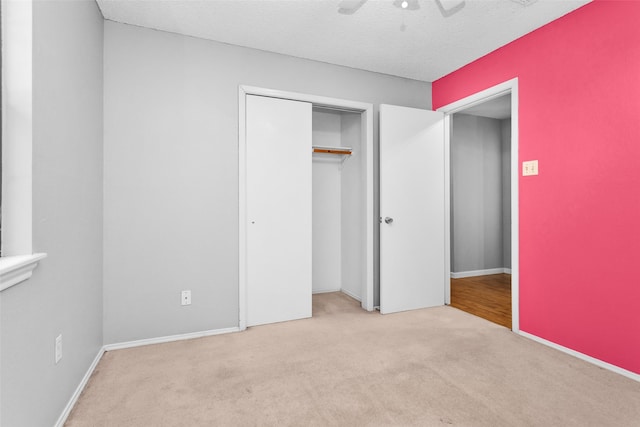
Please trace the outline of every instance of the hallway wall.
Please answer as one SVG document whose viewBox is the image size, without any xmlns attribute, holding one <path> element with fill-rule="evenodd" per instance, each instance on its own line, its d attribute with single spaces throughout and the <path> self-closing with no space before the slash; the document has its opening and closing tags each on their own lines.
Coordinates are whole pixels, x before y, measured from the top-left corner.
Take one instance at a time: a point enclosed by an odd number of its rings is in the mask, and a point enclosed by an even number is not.
<svg viewBox="0 0 640 427">
<path fill-rule="evenodd" d="M 500 268 L 504 268 L 503 214 L 503 189 L 502 136 L 500 120 L 458 113 L 453 116 L 451 135 L 451 195 L 452 237 L 451 241 L 452 261 L 452 272 L 462 272 Z"/>
</svg>

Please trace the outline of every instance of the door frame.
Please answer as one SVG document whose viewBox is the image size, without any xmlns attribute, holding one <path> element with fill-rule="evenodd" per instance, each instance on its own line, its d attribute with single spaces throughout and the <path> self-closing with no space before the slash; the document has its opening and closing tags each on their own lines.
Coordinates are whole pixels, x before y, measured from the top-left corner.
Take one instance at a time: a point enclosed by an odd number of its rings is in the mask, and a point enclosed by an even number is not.
<svg viewBox="0 0 640 427">
<path fill-rule="evenodd" d="M 373 178 L 374 174 L 373 155 L 373 104 L 301 93 L 291 92 L 244 85 L 239 85 L 238 120 L 239 125 L 238 132 L 239 155 L 238 159 L 239 199 L 239 330 L 245 330 L 247 326 L 247 194 L 246 135 L 246 96 L 253 95 L 312 103 L 314 107 L 319 107 L 361 113 L 362 144 L 365 149 L 366 179 L 366 193 L 365 197 L 366 211 L 366 250 L 365 261 L 366 269 L 361 304 L 366 311 L 373 311 L 374 281 L 374 199 Z"/>
<path fill-rule="evenodd" d="M 512 309 L 512 331 L 518 333 L 519 329 L 519 207 L 518 198 L 519 167 L 518 134 L 519 123 L 518 114 L 518 78 L 514 78 L 466 97 L 437 109 L 445 114 L 445 248 L 445 304 L 451 304 L 451 290 L 450 286 L 451 272 L 451 228 L 450 213 L 451 205 L 450 182 L 451 160 L 450 155 L 451 119 L 452 115 L 465 109 L 504 95 L 511 94 L 511 287 Z"/>
</svg>

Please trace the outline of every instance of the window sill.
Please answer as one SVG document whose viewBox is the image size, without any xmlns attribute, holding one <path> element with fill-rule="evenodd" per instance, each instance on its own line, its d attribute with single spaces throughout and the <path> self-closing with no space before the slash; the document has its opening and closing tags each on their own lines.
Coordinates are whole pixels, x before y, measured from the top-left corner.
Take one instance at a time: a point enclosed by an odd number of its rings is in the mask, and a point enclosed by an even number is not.
<svg viewBox="0 0 640 427">
<path fill-rule="evenodd" d="M 31 277 L 33 271 L 40 260 L 44 259 L 48 255 L 45 253 L 39 253 L 31 255 L 11 256 L 0 258 L 0 292 L 8 288 L 26 280 Z"/>
</svg>

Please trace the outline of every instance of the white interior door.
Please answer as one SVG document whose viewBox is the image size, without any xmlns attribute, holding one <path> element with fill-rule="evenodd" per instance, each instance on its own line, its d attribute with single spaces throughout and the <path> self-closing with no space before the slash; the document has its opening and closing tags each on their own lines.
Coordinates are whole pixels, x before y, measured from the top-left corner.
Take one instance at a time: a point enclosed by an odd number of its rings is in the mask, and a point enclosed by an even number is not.
<svg viewBox="0 0 640 427">
<path fill-rule="evenodd" d="M 249 95 L 246 97 L 247 231 L 247 326 L 252 326 L 309 317 L 312 313 L 312 119 L 312 103 Z"/>
<path fill-rule="evenodd" d="M 382 219 L 380 226 L 380 309 L 382 314 L 440 305 L 444 305 L 445 287 L 445 234 L 444 113 L 382 104 L 380 110 L 380 212 Z"/>
</svg>

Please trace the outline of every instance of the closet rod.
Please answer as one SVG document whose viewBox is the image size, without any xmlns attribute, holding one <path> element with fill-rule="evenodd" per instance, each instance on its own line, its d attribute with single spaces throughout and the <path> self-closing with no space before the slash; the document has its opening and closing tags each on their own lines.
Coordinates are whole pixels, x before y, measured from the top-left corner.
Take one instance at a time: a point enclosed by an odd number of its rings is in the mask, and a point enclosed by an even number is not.
<svg viewBox="0 0 640 427">
<path fill-rule="evenodd" d="M 352 148 L 348 147 L 333 147 L 317 146 L 313 146 L 312 148 L 314 153 L 334 154 L 343 155 L 351 155 L 352 153 Z"/>
</svg>

